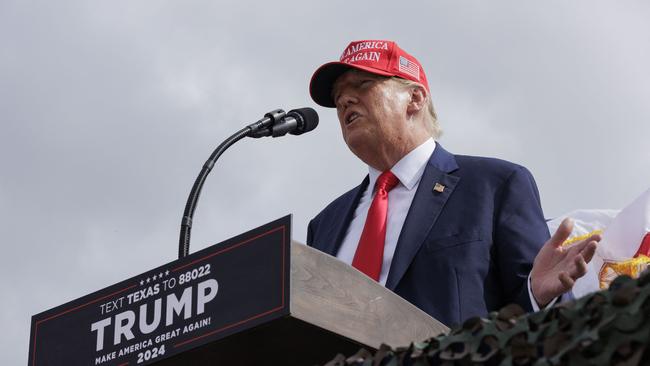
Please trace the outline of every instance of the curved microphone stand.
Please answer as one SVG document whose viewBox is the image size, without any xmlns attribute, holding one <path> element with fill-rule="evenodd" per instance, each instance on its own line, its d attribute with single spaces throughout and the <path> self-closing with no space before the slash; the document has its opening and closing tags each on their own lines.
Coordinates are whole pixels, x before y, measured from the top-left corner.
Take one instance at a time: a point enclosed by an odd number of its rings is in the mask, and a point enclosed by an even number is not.
<svg viewBox="0 0 650 366">
<path fill-rule="evenodd" d="M 281 108 L 268 113 L 260 120 L 238 131 L 223 142 L 217 147 L 203 166 L 198 176 L 195 181 L 185 206 L 181 224 L 178 255 L 179 259 L 189 255 L 190 236 L 191 236 L 192 221 L 200 193 L 206 178 L 214 166 L 218 158 L 231 146 L 238 141 L 247 136 L 257 134 L 261 131 L 270 127 L 275 123 L 281 120 L 286 114 Z"/>
</svg>

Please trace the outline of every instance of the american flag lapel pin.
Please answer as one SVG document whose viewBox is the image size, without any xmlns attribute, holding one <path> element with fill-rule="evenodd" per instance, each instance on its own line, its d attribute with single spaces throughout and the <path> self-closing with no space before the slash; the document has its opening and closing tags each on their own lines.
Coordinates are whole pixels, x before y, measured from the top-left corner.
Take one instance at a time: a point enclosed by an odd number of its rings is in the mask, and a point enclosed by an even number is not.
<svg viewBox="0 0 650 366">
<path fill-rule="evenodd" d="M 435 186 L 433 187 L 433 191 L 440 193 L 443 193 L 445 188 L 445 186 L 439 183 L 435 183 Z"/>
</svg>

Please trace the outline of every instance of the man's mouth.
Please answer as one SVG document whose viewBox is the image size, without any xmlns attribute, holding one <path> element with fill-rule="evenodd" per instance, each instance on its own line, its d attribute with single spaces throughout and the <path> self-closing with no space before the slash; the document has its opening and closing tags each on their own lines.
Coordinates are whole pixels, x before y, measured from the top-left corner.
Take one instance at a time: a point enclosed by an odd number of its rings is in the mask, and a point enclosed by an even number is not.
<svg viewBox="0 0 650 366">
<path fill-rule="evenodd" d="M 356 112 L 352 112 L 347 116 L 345 121 L 346 125 L 348 125 L 355 121 L 360 115 Z"/>
</svg>

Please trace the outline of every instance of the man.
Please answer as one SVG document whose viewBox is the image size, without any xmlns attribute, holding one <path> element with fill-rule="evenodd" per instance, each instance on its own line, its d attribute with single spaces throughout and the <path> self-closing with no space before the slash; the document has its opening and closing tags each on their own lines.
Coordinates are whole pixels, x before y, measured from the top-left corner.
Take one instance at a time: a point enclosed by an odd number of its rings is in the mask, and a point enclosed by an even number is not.
<svg viewBox="0 0 650 366">
<path fill-rule="evenodd" d="M 542 211 L 537 188 L 531 174 L 523 167 L 502 160 L 449 154 L 436 141 L 439 131 L 424 70 L 417 60 L 390 41 L 357 41 L 350 44 L 344 51 L 339 61 L 325 64 L 314 73 L 310 86 L 310 93 L 315 102 L 323 106 L 336 108 L 344 140 L 352 152 L 369 166 L 369 174 L 360 185 L 336 199 L 309 223 L 307 243 L 352 265 L 447 325 L 458 324 L 471 316 L 482 316 L 514 301 L 529 311 L 545 306 L 572 287 L 574 281 L 586 272 L 586 264 L 593 255 L 599 237 L 595 236 L 565 251 L 560 245 L 571 232 L 571 222 L 565 222 L 550 240 Z"/>
</svg>

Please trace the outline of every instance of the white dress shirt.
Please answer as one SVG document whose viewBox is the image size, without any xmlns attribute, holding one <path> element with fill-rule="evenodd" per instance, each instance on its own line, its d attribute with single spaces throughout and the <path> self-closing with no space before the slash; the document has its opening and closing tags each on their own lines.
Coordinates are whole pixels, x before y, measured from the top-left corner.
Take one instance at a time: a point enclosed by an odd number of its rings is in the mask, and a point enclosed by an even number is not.
<svg viewBox="0 0 650 366">
<path fill-rule="evenodd" d="M 396 163 L 390 170 L 399 180 L 398 185 L 389 192 L 386 234 L 382 265 L 380 274 L 379 283 L 385 286 L 392 261 L 400 234 L 410 207 L 413 200 L 428 161 L 435 149 L 436 144 L 432 137 L 413 150 Z M 375 195 L 375 184 L 381 172 L 369 166 L 369 183 L 360 200 L 354 212 L 353 216 L 336 258 L 350 265 L 353 260 L 367 216 L 369 208 Z M 529 296 L 534 311 L 538 311 L 539 307 L 532 294 L 529 274 L 527 284 Z M 556 302 L 555 298 L 547 307 L 551 306 Z"/>
<path fill-rule="evenodd" d="M 382 265 L 379 281 L 382 285 L 386 284 L 388 274 L 399 236 L 426 165 L 436 146 L 434 139 L 429 139 L 398 161 L 390 170 L 399 180 L 398 185 L 389 192 L 386 235 Z M 369 183 L 360 200 L 347 231 L 337 256 L 342 261 L 351 265 L 353 260 L 372 200 L 375 194 L 374 186 L 381 172 L 369 166 Z"/>
</svg>

